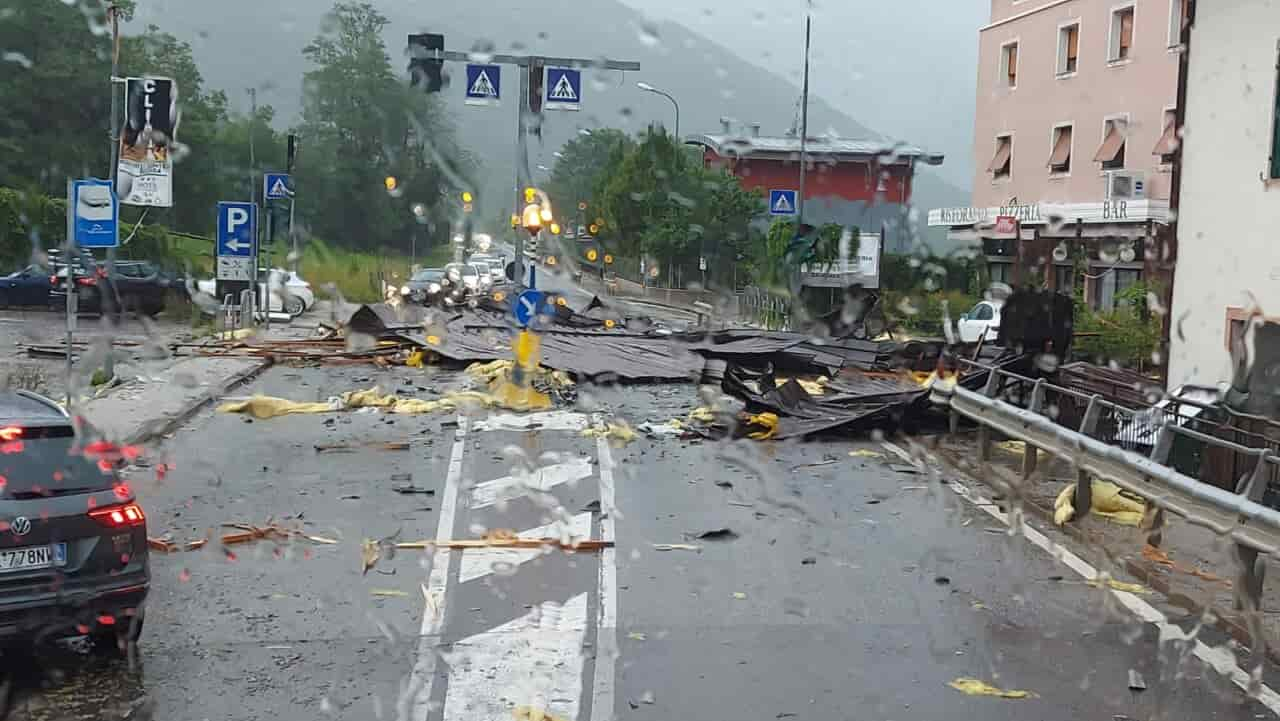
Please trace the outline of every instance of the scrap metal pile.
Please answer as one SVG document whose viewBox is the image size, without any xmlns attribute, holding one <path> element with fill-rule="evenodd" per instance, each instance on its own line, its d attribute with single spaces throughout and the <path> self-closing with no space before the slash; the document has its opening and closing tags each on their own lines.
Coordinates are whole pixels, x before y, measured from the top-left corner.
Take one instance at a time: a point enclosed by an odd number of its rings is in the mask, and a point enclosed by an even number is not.
<svg viewBox="0 0 1280 721">
<path fill-rule="evenodd" d="M 940 376 L 973 387 L 983 384 L 986 371 L 974 365 L 956 363 L 942 341 L 886 341 L 816 337 L 811 334 L 743 328 L 716 330 L 671 330 L 644 318 L 621 318 L 595 298 L 582 313 L 554 303 L 538 328 L 539 362 L 546 373 L 557 373 L 571 383 L 689 382 L 716 386 L 746 404 L 743 418 L 769 419 L 768 438 L 797 438 L 833 431 L 852 432 L 915 426 L 928 411 L 929 384 Z M 364 304 L 317 339 L 276 341 L 241 338 L 198 348 L 199 353 L 253 355 L 280 361 L 422 366 L 428 364 L 467 369 L 511 360 L 516 332 L 508 305 L 491 300 L 476 307 L 448 312 L 407 305 Z M 1026 356 L 1012 356 L 998 346 L 979 348 L 977 360 L 985 364 L 1018 362 Z"/>
</svg>

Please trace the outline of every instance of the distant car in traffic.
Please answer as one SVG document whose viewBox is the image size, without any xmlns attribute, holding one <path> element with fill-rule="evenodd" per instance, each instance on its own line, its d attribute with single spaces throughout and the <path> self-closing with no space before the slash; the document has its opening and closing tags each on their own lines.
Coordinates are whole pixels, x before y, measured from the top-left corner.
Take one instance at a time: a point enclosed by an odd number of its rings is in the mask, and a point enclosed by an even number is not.
<svg viewBox="0 0 1280 721">
<path fill-rule="evenodd" d="M 0 540 L 0 638 L 9 644 L 88 634 L 98 643 L 121 650 L 140 636 L 150 579 L 146 517 L 129 486 L 115 472 L 124 453 L 112 443 L 89 440 L 89 434 L 78 435 L 68 414 L 52 400 L 24 391 L 0 392 L 0 478 L 0 516 L 6 524 Z"/>
<path fill-rule="evenodd" d="M 53 286 L 50 267 L 34 264 L 0 278 L 0 307 L 19 306 L 30 306 L 47 307 L 50 302 L 50 293 Z"/>
<path fill-rule="evenodd" d="M 446 271 L 442 268 L 424 268 L 415 272 L 401 289 L 402 295 L 408 298 L 410 302 L 423 305 L 430 305 L 436 303 L 440 298 Z"/>
<path fill-rule="evenodd" d="M 493 285 L 498 285 L 505 284 L 507 280 L 505 269 L 508 263 L 506 259 L 500 256 L 489 254 L 473 254 L 468 262 L 474 264 L 482 264 L 487 267 L 490 280 Z"/>
<path fill-rule="evenodd" d="M 452 263 L 445 266 L 444 278 L 442 284 L 442 301 L 447 306 L 455 306 L 478 300 L 478 294 L 485 292 L 490 284 L 487 278 L 482 278 L 479 268 L 474 264 Z"/>
</svg>

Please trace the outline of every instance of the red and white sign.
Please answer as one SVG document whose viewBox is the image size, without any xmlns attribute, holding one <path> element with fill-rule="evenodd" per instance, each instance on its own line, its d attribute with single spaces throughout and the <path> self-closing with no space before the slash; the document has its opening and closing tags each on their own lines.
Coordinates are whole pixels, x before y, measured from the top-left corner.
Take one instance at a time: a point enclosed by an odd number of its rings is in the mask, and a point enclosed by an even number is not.
<svg viewBox="0 0 1280 721">
<path fill-rule="evenodd" d="M 1018 219 L 1014 216 L 1001 215 L 996 217 L 994 228 L 994 235 L 999 236 L 1016 237 L 1018 228 Z"/>
</svg>

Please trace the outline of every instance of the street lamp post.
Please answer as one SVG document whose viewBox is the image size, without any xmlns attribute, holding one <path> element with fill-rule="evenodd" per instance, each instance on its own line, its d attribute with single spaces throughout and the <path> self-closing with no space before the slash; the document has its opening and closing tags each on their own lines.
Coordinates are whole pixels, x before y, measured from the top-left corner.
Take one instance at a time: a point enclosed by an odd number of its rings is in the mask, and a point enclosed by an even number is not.
<svg viewBox="0 0 1280 721">
<path fill-rule="evenodd" d="M 680 133 L 679 129 L 680 123 L 680 113 L 679 104 L 673 96 L 666 92 L 646 82 L 641 81 L 636 84 L 639 89 L 666 97 L 673 104 L 675 111 L 675 130 L 674 134 L 678 141 L 680 137 Z"/>
</svg>

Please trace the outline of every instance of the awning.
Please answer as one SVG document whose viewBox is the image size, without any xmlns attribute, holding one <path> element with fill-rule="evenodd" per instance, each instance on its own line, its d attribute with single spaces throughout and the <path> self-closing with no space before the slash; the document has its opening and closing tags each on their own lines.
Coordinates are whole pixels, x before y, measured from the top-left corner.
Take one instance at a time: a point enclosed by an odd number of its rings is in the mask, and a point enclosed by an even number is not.
<svg viewBox="0 0 1280 721">
<path fill-rule="evenodd" d="M 1006 165 L 1009 161 L 1011 153 L 1011 139 L 1008 137 L 1001 137 L 995 155 L 987 168 L 987 172 L 995 172 Z"/>
<path fill-rule="evenodd" d="M 1064 127 L 1059 132 L 1048 163 L 1049 168 L 1059 167 L 1066 165 L 1069 161 L 1071 153 L 1072 137 L 1072 131 L 1071 127 Z"/>
<path fill-rule="evenodd" d="M 1101 162 L 1105 163 L 1114 161 L 1125 143 L 1125 130 L 1122 122 L 1116 121 L 1111 124 L 1102 144 L 1093 158 L 1094 162 Z"/>
<path fill-rule="evenodd" d="M 1176 119 L 1171 118 L 1166 124 L 1163 133 L 1152 151 L 1154 155 L 1163 156 L 1175 154 L 1178 144 L 1176 129 Z"/>
</svg>

